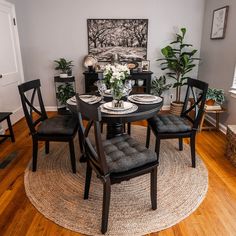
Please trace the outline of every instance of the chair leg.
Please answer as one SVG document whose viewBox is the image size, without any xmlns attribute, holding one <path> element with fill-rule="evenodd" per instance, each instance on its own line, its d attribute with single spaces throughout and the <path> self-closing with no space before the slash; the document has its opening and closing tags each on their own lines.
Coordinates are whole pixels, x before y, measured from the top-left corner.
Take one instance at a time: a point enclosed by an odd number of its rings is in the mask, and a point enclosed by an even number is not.
<svg viewBox="0 0 236 236">
<path fill-rule="evenodd" d="M 86 178 L 85 184 L 84 199 L 88 199 L 89 195 L 90 183 L 91 183 L 92 169 L 88 161 L 87 163 Z"/>
<path fill-rule="evenodd" d="M 179 138 L 179 150 L 182 151 L 183 149 L 183 138 L 181 138 L 183 137 Z"/>
<path fill-rule="evenodd" d="M 72 172 L 75 173 L 76 173 L 76 162 L 74 148 L 74 144 L 73 139 L 69 141 L 70 153 L 71 164 L 72 168 Z"/>
<path fill-rule="evenodd" d="M 103 122 L 102 121 L 100 126 L 101 128 L 101 133 L 103 133 Z"/>
<path fill-rule="evenodd" d="M 157 209 L 157 167 L 155 167 L 151 172 L 151 198 L 152 209 L 155 210 Z"/>
<path fill-rule="evenodd" d="M 32 170 L 34 173 L 37 169 L 37 162 L 38 148 L 38 140 L 34 138 L 33 139 L 33 157 Z"/>
<path fill-rule="evenodd" d="M 45 153 L 48 154 L 49 154 L 49 141 L 45 141 Z"/>
<path fill-rule="evenodd" d="M 13 142 L 15 142 L 14 132 L 13 131 L 11 122 L 10 117 L 9 115 L 7 118 L 8 127 L 10 134 L 12 143 Z"/>
<path fill-rule="evenodd" d="M 150 138 L 151 130 L 150 126 L 147 126 L 147 130 L 146 139 L 146 148 L 149 148 L 150 142 Z"/>
<path fill-rule="evenodd" d="M 195 152 L 195 134 L 191 136 L 190 139 L 191 152 L 192 166 L 194 169 L 196 167 L 196 163 Z"/>
<path fill-rule="evenodd" d="M 131 122 L 128 122 L 127 125 L 127 131 L 128 135 L 131 135 Z"/>
<path fill-rule="evenodd" d="M 160 138 L 158 138 L 156 137 L 155 151 L 156 152 L 158 164 L 159 164 L 159 160 L 160 146 Z"/>
<path fill-rule="evenodd" d="M 101 230 L 102 234 L 105 234 L 107 230 L 108 221 L 109 211 L 110 202 L 111 186 L 110 179 L 106 179 L 108 180 L 103 184 L 103 201 L 102 218 L 102 223 Z"/>
</svg>

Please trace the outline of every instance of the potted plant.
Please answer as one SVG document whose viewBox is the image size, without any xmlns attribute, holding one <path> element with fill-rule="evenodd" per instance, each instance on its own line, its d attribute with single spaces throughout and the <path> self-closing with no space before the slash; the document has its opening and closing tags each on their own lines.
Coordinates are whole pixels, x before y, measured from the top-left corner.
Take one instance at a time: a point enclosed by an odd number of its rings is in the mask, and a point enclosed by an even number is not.
<svg viewBox="0 0 236 236">
<path fill-rule="evenodd" d="M 65 107 L 66 106 L 66 102 L 67 100 L 75 95 L 75 92 L 72 84 L 70 83 L 64 83 L 66 84 L 62 84 L 57 87 L 57 91 L 56 96 L 58 100 L 59 100 L 62 107 Z"/>
<path fill-rule="evenodd" d="M 209 88 L 208 89 L 206 97 L 206 104 L 211 106 L 215 104 L 215 102 L 219 104 L 223 104 L 223 103 L 225 100 L 224 90 L 223 89 Z"/>
<path fill-rule="evenodd" d="M 173 85 L 169 84 L 166 84 L 166 77 L 164 76 L 160 76 L 159 79 L 156 77 L 154 77 L 154 81 L 153 79 L 151 85 L 152 92 L 153 94 L 158 96 L 161 97 L 162 93 L 167 90 Z"/>
<path fill-rule="evenodd" d="M 60 78 L 66 78 L 72 74 L 72 68 L 73 66 L 72 61 L 68 61 L 64 58 L 60 58 L 59 60 L 54 60 L 54 61 L 56 64 L 55 70 L 59 70 L 60 72 Z"/>
<path fill-rule="evenodd" d="M 167 46 L 161 49 L 161 53 L 165 57 L 157 60 L 158 61 L 163 61 L 161 64 L 161 69 L 169 71 L 165 74 L 169 77 L 175 80 L 174 85 L 173 83 L 173 88 L 176 88 L 176 97 L 175 101 L 171 103 L 171 113 L 180 114 L 182 110 L 183 102 L 181 102 L 181 88 L 186 84 L 186 80 L 189 78 L 188 75 L 196 65 L 194 62 L 201 59 L 194 57 L 197 51 L 196 49 L 192 49 L 192 45 L 184 42 L 185 37 L 186 33 L 186 28 L 181 28 L 180 34 L 176 34 L 176 39 Z"/>
</svg>

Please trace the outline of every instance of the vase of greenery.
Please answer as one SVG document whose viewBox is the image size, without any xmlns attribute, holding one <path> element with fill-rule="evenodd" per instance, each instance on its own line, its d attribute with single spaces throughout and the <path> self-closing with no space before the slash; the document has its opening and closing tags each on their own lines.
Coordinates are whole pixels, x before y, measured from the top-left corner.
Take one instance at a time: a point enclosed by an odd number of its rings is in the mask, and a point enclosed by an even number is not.
<svg viewBox="0 0 236 236">
<path fill-rule="evenodd" d="M 166 84 L 166 78 L 167 77 L 163 76 L 158 77 L 160 78 L 154 77 L 153 81 L 152 79 L 151 88 L 152 94 L 156 95 L 160 97 L 161 97 L 163 92 L 170 89 L 172 85 L 173 84 Z"/>
<path fill-rule="evenodd" d="M 72 74 L 72 69 L 73 65 L 72 62 L 74 61 L 68 61 L 64 58 L 60 58 L 59 60 L 54 60 L 54 61 L 56 64 L 55 70 L 59 70 L 60 72 L 60 78 L 66 78 Z"/>
<path fill-rule="evenodd" d="M 180 33 L 176 35 L 176 39 L 167 46 L 161 49 L 161 52 L 164 57 L 156 61 L 162 61 L 161 65 L 161 69 L 169 71 L 166 74 L 168 77 L 174 79 L 173 88 L 176 88 L 176 97 L 175 101 L 171 103 L 171 113 L 180 114 L 182 110 L 183 103 L 181 100 L 181 90 L 182 86 L 186 85 L 186 82 L 189 77 L 188 75 L 196 65 L 195 62 L 201 59 L 195 57 L 197 50 L 192 48 L 192 44 L 188 44 L 184 42 L 185 37 L 186 33 L 186 28 L 181 28 Z M 177 106 L 179 108 L 173 108 L 173 106 Z"/>
<path fill-rule="evenodd" d="M 213 104 L 217 103 L 221 105 L 225 100 L 224 90 L 223 89 L 209 88 L 208 89 L 206 97 L 206 104 L 212 106 L 210 105 L 215 105 Z"/>
</svg>

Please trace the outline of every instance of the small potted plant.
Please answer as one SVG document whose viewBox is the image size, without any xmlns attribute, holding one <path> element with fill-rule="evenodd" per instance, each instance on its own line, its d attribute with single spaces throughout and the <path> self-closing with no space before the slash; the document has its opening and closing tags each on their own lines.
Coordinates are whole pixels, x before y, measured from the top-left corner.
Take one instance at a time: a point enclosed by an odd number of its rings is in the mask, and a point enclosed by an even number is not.
<svg viewBox="0 0 236 236">
<path fill-rule="evenodd" d="M 72 61 L 68 61 L 64 58 L 60 58 L 59 60 L 54 60 L 54 61 L 56 64 L 55 70 L 59 70 L 60 72 L 60 78 L 68 78 L 66 77 L 71 76 L 72 72 L 72 68 L 73 66 Z"/>
<path fill-rule="evenodd" d="M 222 89 L 212 88 L 208 88 L 207 94 L 206 97 L 206 105 L 212 106 L 213 105 L 216 103 L 220 104 L 224 104 L 223 103 L 225 100 L 224 90 Z"/>
<path fill-rule="evenodd" d="M 170 89 L 172 85 L 170 84 L 166 84 L 166 78 L 163 74 L 163 76 L 160 76 L 159 79 L 156 77 L 154 77 L 154 81 L 153 79 L 151 84 L 152 94 L 156 95 L 160 97 L 161 97 L 162 93 L 165 91 Z"/>
<path fill-rule="evenodd" d="M 59 101 L 60 101 L 61 107 L 65 107 L 66 106 L 66 102 L 67 100 L 75 95 L 75 92 L 72 84 L 70 83 L 64 83 L 66 84 L 62 84 L 57 87 L 57 92 L 56 96 Z"/>
</svg>

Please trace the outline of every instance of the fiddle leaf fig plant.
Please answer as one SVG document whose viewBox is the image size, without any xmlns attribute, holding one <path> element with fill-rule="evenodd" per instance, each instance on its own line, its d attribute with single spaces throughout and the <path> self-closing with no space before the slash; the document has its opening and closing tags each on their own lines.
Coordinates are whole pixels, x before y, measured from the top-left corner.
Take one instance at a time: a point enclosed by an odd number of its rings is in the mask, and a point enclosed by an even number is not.
<svg viewBox="0 0 236 236">
<path fill-rule="evenodd" d="M 171 88 L 172 85 L 170 84 L 166 84 L 166 78 L 163 74 L 163 76 L 160 76 L 159 79 L 157 77 L 153 77 L 155 78 L 153 79 L 151 84 L 152 92 L 154 95 L 161 96 L 163 92 Z"/>
<path fill-rule="evenodd" d="M 156 61 L 163 61 L 161 64 L 161 69 L 163 70 L 167 70 L 168 72 L 166 74 L 168 77 L 174 79 L 175 81 L 172 88 L 176 88 L 176 102 L 180 104 L 181 91 L 181 87 L 186 84 L 186 80 L 189 78 L 188 73 L 192 71 L 192 69 L 196 66 L 195 62 L 201 59 L 195 57 L 197 50 L 192 48 L 193 44 L 188 44 L 184 42 L 185 37 L 186 33 L 186 28 L 181 28 L 180 33 L 176 35 L 176 39 L 167 46 L 161 49 L 161 52 L 164 57 Z"/>
</svg>

